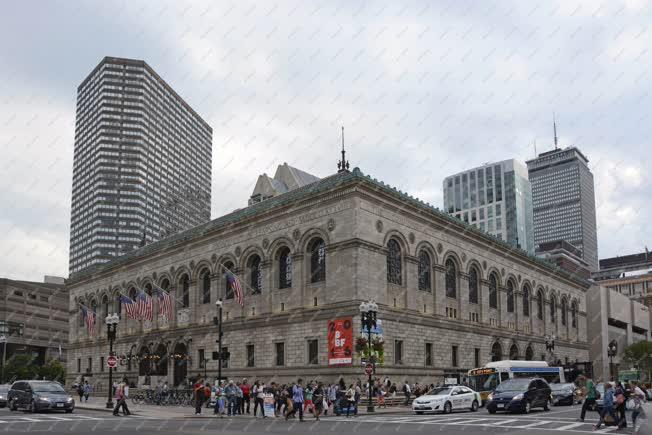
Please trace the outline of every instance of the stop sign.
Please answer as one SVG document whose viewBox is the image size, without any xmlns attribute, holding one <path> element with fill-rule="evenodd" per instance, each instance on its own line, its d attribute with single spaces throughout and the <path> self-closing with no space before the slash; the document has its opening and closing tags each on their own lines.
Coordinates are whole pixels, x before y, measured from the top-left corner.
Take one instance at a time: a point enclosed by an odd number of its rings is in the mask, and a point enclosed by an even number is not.
<svg viewBox="0 0 652 435">
<path fill-rule="evenodd" d="M 116 356 L 110 355 L 107 359 L 107 366 L 110 368 L 115 368 L 117 365 L 118 361 Z"/>
<path fill-rule="evenodd" d="M 371 363 L 367 363 L 365 366 L 365 372 L 367 375 L 371 375 L 373 372 L 373 365 Z"/>
</svg>

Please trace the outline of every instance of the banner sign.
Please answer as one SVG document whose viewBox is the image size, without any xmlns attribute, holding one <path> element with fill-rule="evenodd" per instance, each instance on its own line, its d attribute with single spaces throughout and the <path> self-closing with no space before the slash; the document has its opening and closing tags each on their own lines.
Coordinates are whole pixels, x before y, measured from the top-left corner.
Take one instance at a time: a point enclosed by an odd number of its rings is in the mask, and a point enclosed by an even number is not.
<svg viewBox="0 0 652 435">
<path fill-rule="evenodd" d="M 272 394 L 266 393 L 265 395 L 264 393 L 263 404 L 264 415 L 265 417 L 274 418 L 275 416 L 275 404 L 274 395 Z"/>
<path fill-rule="evenodd" d="M 353 340 L 352 318 L 348 317 L 328 321 L 328 365 L 351 365 L 353 354 Z"/>
</svg>

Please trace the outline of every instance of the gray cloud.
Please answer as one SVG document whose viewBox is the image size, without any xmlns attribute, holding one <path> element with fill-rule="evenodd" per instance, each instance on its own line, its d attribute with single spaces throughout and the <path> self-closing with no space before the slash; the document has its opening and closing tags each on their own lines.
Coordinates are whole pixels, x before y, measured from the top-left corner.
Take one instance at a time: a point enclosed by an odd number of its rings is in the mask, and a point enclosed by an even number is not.
<svg viewBox="0 0 652 435">
<path fill-rule="evenodd" d="M 322 176 L 335 171 L 339 141 L 339 126 L 344 124 L 351 163 L 370 174 L 436 205 L 441 203 L 441 179 L 468 166 L 514 157 L 524 160 L 533 157 L 535 139 L 539 153 L 552 145 L 551 113 L 557 112 L 561 145 L 578 145 L 589 158 L 596 179 L 600 253 L 605 256 L 641 251 L 652 233 L 644 217 L 650 216 L 650 185 L 647 181 L 650 100 L 649 5 L 643 2 L 498 2 L 494 3 L 460 2 L 278 2 L 269 4 L 252 2 L 28 2 L 11 2 L 0 20 L 0 50 L 3 66 L 0 72 L 0 153 L 3 157 L 0 202 L 0 226 L 11 238 L 0 263 L 1 276 L 38 279 L 43 272 L 67 274 L 68 230 L 76 87 L 104 55 L 146 59 L 213 127 L 213 217 L 243 206 L 259 172 L 272 172 L 277 164 L 285 161 Z"/>
</svg>

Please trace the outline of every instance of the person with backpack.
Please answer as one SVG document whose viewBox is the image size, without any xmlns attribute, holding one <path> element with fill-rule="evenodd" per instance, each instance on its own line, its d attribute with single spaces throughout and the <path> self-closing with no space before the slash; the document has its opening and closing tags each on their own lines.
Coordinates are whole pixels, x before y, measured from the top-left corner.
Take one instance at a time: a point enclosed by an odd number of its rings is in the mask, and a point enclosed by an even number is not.
<svg viewBox="0 0 652 435">
<path fill-rule="evenodd" d="M 611 417 L 611 419 L 616 420 L 614 409 L 614 390 L 609 382 L 604 384 L 605 391 L 602 410 L 600 413 L 600 418 L 598 422 L 594 427 L 594 431 L 598 430 L 605 421 L 607 416 Z"/>
<path fill-rule="evenodd" d="M 406 380 L 403 387 L 403 392 L 405 396 L 405 401 L 404 403 L 406 406 L 410 404 L 411 390 L 410 386 L 407 380 Z"/>
<path fill-rule="evenodd" d="M 84 392 L 83 382 L 81 382 L 77 385 L 76 390 L 76 391 L 79 396 L 79 400 L 81 404 L 83 398 Z"/>
<path fill-rule="evenodd" d="M 116 404 L 113 411 L 113 416 L 118 416 L 120 408 L 122 408 L 124 417 L 131 414 L 129 410 L 126 402 L 129 396 L 129 386 L 128 379 L 125 377 L 118 385 L 116 389 L 115 396 Z"/>
<path fill-rule="evenodd" d="M 596 404 L 596 400 L 600 398 L 599 393 L 596 389 L 592 379 L 581 378 L 585 383 L 584 389 L 585 393 L 580 416 L 579 421 L 583 422 L 585 418 L 586 412 L 589 407 L 593 408 Z"/>
</svg>

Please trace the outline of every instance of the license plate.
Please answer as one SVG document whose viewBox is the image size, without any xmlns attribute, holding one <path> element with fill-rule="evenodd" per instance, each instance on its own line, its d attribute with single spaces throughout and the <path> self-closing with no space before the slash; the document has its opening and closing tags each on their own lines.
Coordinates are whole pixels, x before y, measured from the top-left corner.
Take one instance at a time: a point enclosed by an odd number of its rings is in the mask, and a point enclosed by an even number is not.
<svg viewBox="0 0 652 435">
<path fill-rule="evenodd" d="M 506 406 L 503 404 L 497 404 L 497 408 L 503 408 Z"/>
<path fill-rule="evenodd" d="M 65 406 L 64 405 L 63 403 L 57 403 L 56 406 L 61 408 Z"/>
</svg>

